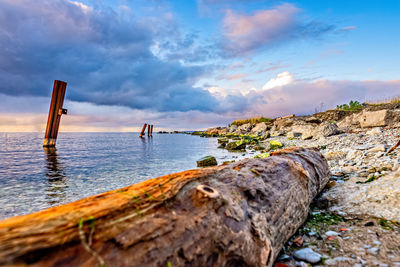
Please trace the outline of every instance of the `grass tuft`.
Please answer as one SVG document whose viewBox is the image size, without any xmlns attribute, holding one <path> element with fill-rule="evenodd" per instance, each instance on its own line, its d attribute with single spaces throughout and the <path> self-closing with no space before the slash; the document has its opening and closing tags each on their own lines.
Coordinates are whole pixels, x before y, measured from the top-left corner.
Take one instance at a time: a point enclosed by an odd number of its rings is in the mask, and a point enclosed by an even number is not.
<svg viewBox="0 0 400 267">
<path fill-rule="evenodd" d="M 400 104 L 400 96 L 394 96 L 396 97 L 387 98 L 379 100 L 371 101 L 366 101 L 366 104 L 371 105 L 382 105 L 390 103 L 391 104 Z"/>
</svg>

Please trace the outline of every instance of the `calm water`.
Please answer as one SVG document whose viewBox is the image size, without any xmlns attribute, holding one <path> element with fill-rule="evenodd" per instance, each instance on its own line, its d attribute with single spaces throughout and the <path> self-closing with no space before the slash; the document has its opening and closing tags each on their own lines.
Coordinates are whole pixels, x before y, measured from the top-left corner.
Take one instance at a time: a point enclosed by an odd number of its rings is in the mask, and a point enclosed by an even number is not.
<svg viewBox="0 0 400 267">
<path fill-rule="evenodd" d="M 126 186 L 169 173 L 196 168 L 196 160 L 206 155 L 214 155 L 219 163 L 239 157 L 244 157 L 240 154 L 232 153 L 222 149 L 217 149 L 217 138 L 202 138 L 195 136 L 179 134 L 155 134 L 153 138 L 140 139 L 136 133 L 59 133 L 56 150 L 45 151 L 42 146 L 43 138 L 43 133 L 0 133 L 0 219 L 29 213 L 76 200 L 92 195 Z"/>
</svg>

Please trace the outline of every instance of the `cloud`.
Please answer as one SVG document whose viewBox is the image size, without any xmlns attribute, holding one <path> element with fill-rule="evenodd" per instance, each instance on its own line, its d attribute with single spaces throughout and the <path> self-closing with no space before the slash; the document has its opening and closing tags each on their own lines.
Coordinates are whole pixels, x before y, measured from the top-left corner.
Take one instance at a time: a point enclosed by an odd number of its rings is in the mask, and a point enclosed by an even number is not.
<svg viewBox="0 0 400 267">
<path fill-rule="evenodd" d="M 349 31 L 357 29 L 357 26 L 347 26 L 340 29 L 343 31 Z"/>
<path fill-rule="evenodd" d="M 312 21 L 307 23 L 301 22 L 298 16 L 302 11 L 293 4 L 285 3 L 270 9 L 256 11 L 252 14 L 239 14 L 232 10 L 227 9 L 223 22 L 223 40 L 222 47 L 228 54 L 235 55 L 242 55 L 260 49 L 270 47 L 278 43 L 296 38 L 303 38 L 316 37 L 333 30 L 334 26 L 321 23 L 316 21 Z"/>
<path fill-rule="evenodd" d="M 250 75 L 246 73 L 237 73 L 235 74 L 224 74 L 217 77 L 215 78 L 218 80 L 236 80 L 244 78 Z"/>
<path fill-rule="evenodd" d="M 268 72 L 280 69 L 290 67 L 291 65 L 289 64 L 275 63 L 271 63 L 263 67 L 256 71 L 257 74 L 260 73 Z"/>
<path fill-rule="evenodd" d="M 0 93 L 16 96 L 50 96 L 53 79 L 68 81 L 66 98 L 76 101 L 88 102 L 101 105 L 121 105 L 135 109 L 152 109 L 158 111 L 184 111 L 195 110 L 210 111 L 215 110 L 218 105 L 215 98 L 207 91 L 192 85 L 210 70 L 204 65 L 190 66 L 182 64 L 178 58 L 163 59 L 152 53 L 151 48 L 157 43 L 165 43 L 168 39 L 171 46 L 179 47 L 181 59 L 185 54 L 185 47 L 191 47 L 194 37 L 190 36 L 183 40 L 176 36 L 177 28 L 172 16 L 156 16 L 138 17 L 133 14 L 126 15 L 124 9 L 114 9 L 100 5 L 91 7 L 78 1 L 56 0 L 16 0 L 14 1 L 0 1 L 0 86 Z M 174 40 L 180 43 L 173 46 Z M 194 52 L 187 50 L 188 55 Z"/>
<path fill-rule="evenodd" d="M 287 85 L 293 82 L 294 80 L 294 79 L 293 75 L 286 71 L 286 72 L 279 73 L 275 78 L 273 78 L 266 83 L 262 88 L 264 90 L 268 90 L 277 87 L 279 87 Z"/>
</svg>

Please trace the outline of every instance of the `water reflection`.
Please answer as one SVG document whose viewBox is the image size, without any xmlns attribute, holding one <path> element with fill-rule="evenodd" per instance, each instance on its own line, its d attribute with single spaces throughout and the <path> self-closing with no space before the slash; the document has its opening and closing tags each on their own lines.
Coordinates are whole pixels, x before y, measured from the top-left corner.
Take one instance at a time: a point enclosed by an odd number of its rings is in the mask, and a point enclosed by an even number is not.
<svg viewBox="0 0 400 267">
<path fill-rule="evenodd" d="M 55 148 L 48 148 L 44 147 L 44 151 L 46 156 L 46 172 L 45 174 L 47 178 L 48 184 L 46 191 L 46 197 L 48 204 L 53 205 L 60 204 L 58 203 L 63 203 L 66 198 L 66 194 L 65 189 L 68 187 L 66 183 L 66 176 L 62 166 L 59 162 L 57 153 Z"/>
</svg>

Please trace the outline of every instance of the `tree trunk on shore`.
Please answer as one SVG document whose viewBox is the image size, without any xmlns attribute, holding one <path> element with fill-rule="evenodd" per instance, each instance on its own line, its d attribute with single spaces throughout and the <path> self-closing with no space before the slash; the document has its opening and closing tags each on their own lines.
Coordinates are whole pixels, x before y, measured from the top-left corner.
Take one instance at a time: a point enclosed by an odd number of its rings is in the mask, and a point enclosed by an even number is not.
<svg viewBox="0 0 400 267">
<path fill-rule="evenodd" d="M 316 149 L 293 148 L 272 153 L 271 157 L 264 159 L 249 159 L 226 165 L 189 171 L 168 175 L 43 211 L 0 221 L 0 265 L 24 264 L 42 266 L 245 266 L 271 266 L 283 245 L 296 231 L 307 218 L 308 207 L 314 197 L 323 189 L 329 178 L 329 169 L 326 161 Z"/>
</svg>

